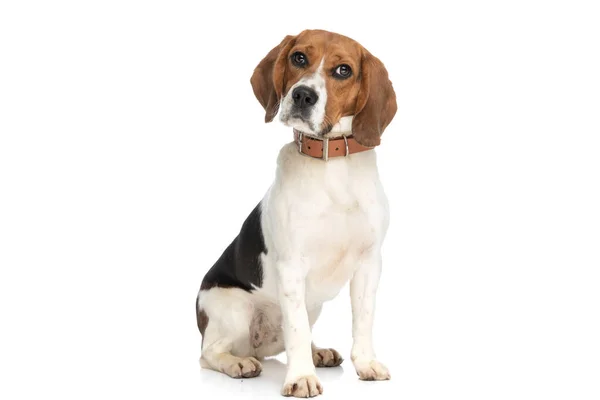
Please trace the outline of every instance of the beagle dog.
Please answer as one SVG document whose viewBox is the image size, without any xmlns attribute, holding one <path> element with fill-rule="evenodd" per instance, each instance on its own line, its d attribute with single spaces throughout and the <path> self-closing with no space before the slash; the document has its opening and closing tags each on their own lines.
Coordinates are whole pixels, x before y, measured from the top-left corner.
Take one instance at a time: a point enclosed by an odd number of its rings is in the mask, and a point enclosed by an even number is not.
<svg viewBox="0 0 600 400">
<path fill-rule="evenodd" d="M 278 112 L 281 123 L 292 128 L 293 141 L 283 146 L 278 157 L 275 181 L 242 225 L 239 234 L 203 278 L 196 303 L 197 321 L 202 337 L 201 366 L 222 372 L 234 378 L 257 377 L 261 372 L 261 359 L 287 351 L 287 372 L 281 393 L 286 396 L 312 397 L 322 393 L 323 389 L 314 367 L 335 367 L 344 360 L 336 350 L 318 347 L 311 340 L 311 330 L 318 318 L 324 302 L 333 299 L 349 280 L 353 320 L 351 360 L 361 380 L 386 380 L 391 378 L 387 368 L 376 359 L 372 341 L 372 331 L 376 294 L 381 268 L 381 248 L 388 225 L 388 204 L 378 174 L 374 147 L 380 144 L 380 136 L 395 115 L 397 108 L 394 91 L 383 63 L 353 39 L 337 34 L 320 30 L 306 30 L 295 36 L 287 36 L 261 60 L 250 80 L 255 96 L 266 111 L 265 122 L 271 122 Z"/>
</svg>

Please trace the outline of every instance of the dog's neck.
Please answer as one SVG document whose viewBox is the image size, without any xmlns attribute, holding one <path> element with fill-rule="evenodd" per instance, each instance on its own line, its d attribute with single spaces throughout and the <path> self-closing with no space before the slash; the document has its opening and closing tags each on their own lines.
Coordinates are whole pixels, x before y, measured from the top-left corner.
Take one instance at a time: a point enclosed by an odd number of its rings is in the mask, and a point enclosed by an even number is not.
<svg viewBox="0 0 600 400">
<path fill-rule="evenodd" d="M 352 135 L 352 123 L 354 116 L 347 116 L 341 118 L 332 128 L 330 132 L 322 136 L 328 138 L 333 138 L 345 136 L 347 137 Z"/>
<path fill-rule="evenodd" d="M 325 161 L 335 157 L 346 157 L 352 154 L 374 149 L 373 148 L 364 146 L 357 142 L 352 136 L 351 126 L 353 116 L 341 118 L 339 122 L 333 126 L 330 132 L 322 136 L 313 136 L 294 129 L 294 139 L 299 153 L 307 156 Z"/>
</svg>

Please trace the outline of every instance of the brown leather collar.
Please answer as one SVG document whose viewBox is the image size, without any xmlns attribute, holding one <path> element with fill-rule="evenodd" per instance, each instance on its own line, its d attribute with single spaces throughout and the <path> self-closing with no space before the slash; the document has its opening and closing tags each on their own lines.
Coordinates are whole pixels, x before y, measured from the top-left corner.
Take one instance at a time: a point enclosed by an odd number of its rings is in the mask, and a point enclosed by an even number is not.
<svg viewBox="0 0 600 400">
<path fill-rule="evenodd" d="M 294 140 L 300 153 L 304 155 L 326 161 L 330 158 L 335 157 L 343 157 L 348 155 L 373 149 L 373 147 L 367 147 L 360 144 L 355 140 L 353 136 L 343 136 L 339 138 L 319 138 L 305 134 L 295 129 L 294 130 Z"/>
</svg>

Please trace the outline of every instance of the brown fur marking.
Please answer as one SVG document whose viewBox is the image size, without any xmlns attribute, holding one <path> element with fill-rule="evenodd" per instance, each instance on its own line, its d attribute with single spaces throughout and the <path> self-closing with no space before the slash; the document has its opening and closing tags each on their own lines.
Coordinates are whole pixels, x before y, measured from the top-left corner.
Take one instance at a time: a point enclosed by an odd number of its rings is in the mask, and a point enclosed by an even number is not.
<svg viewBox="0 0 600 400">
<path fill-rule="evenodd" d="M 321 30 L 306 30 L 295 36 L 286 36 L 280 44 L 271 50 L 255 69 L 251 82 L 255 95 L 266 111 L 265 122 L 272 121 L 278 110 L 279 102 L 293 85 L 306 75 L 315 73 L 324 57 L 324 71 L 328 96 L 325 119 L 321 128 L 325 133 L 344 116 L 354 115 L 352 130 L 355 138 L 360 144 L 370 147 L 379 145 L 381 135 L 396 113 L 397 108 L 395 94 L 386 70 L 381 62 L 357 42 L 345 36 Z M 340 80 L 333 77 L 333 73 L 339 64 L 348 64 L 354 73 L 348 79 Z M 304 52 L 308 59 L 308 66 L 304 68 L 295 67 L 291 62 L 290 57 L 296 51 Z"/>
<path fill-rule="evenodd" d="M 197 322 L 198 328 L 202 336 L 202 346 L 203 344 L 205 331 L 209 322 L 209 318 L 205 311 L 203 310 L 198 309 L 198 305 L 197 308 Z"/>
</svg>

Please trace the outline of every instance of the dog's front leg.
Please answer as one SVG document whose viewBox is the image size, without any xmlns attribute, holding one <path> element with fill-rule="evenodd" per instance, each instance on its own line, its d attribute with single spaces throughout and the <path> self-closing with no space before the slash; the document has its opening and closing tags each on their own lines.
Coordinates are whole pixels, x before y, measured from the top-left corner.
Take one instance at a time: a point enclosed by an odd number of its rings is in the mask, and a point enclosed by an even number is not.
<svg viewBox="0 0 600 400">
<path fill-rule="evenodd" d="M 353 362 L 357 373 L 362 380 L 385 380 L 390 379 L 390 375 L 386 367 L 376 360 L 375 354 L 372 341 L 372 331 L 375 307 L 375 299 L 381 271 L 381 256 L 379 250 L 362 262 L 351 281 L 350 288 L 353 318 L 353 345 L 351 353 L 351 358 Z"/>
<path fill-rule="evenodd" d="M 311 345 L 311 333 L 305 299 L 305 289 L 306 269 L 301 265 L 296 265 L 291 262 L 283 262 L 278 264 L 279 277 L 278 282 L 278 295 L 282 313 L 284 337 L 288 366 L 286 378 L 282 391 L 283 396 L 312 397 L 322 393 L 323 389 L 315 373 L 315 368 L 313 364 Z"/>
</svg>

